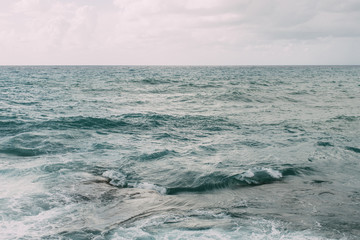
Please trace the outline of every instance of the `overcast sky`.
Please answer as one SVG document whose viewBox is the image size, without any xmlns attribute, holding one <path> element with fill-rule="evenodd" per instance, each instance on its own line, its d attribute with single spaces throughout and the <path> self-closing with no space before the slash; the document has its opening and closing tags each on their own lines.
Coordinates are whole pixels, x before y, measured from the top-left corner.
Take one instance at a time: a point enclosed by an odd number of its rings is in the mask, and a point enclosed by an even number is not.
<svg viewBox="0 0 360 240">
<path fill-rule="evenodd" d="M 0 0 L 0 65 L 11 65 L 94 64 L 129 65 L 249 65 L 306 64 L 360 64 L 360 0 Z"/>
</svg>

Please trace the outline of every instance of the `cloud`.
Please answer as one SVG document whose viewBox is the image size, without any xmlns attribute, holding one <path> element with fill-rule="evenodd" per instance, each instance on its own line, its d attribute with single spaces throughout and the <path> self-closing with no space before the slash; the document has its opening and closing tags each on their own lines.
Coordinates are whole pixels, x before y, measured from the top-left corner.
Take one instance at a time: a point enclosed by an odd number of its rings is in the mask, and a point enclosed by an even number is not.
<svg viewBox="0 0 360 240">
<path fill-rule="evenodd" d="M 22 0 L 13 4 L 13 9 L 15 17 L 20 19 L 27 20 L 21 25 L 19 24 L 14 27 L 18 35 L 22 37 L 24 41 L 34 45 L 40 49 L 69 47 L 76 46 L 85 46 L 89 44 L 90 36 L 96 26 L 96 14 L 93 7 L 85 5 L 83 6 L 79 6 L 75 4 L 58 1 L 42 0 Z"/>
<path fill-rule="evenodd" d="M 345 63 L 360 63 L 360 58 L 350 54 L 349 49 L 355 47 L 360 37 L 360 2 L 356 0 L 346 0 L 339 2 L 334 0 L 302 1 L 276 0 L 186 0 L 182 1 L 170 0 L 105 0 L 100 2 L 89 0 L 19 0 L 15 1 L 3 0 L 0 4 L 0 46 L 2 50 L 0 64 L 283 64 L 332 63 L 337 61 Z M 329 51 L 336 47 L 336 51 Z"/>
</svg>

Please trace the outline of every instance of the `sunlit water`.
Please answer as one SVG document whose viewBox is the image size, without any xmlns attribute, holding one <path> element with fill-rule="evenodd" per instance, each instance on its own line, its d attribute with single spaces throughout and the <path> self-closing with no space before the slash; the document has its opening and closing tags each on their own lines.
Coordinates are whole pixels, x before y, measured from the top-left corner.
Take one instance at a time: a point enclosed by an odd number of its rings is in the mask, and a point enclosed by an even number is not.
<svg viewBox="0 0 360 240">
<path fill-rule="evenodd" d="M 360 66 L 213 67 L 142 67 L 122 66 L 100 67 L 0 67 L 0 239 L 255 239 L 360 239 Z"/>
</svg>

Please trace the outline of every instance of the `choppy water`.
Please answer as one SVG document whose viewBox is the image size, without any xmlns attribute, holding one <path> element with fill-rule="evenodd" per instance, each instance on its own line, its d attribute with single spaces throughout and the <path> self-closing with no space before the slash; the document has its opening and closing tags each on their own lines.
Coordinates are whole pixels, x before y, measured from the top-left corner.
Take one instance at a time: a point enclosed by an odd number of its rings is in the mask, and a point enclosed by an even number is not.
<svg viewBox="0 0 360 240">
<path fill-rule="evenodd" d="M 87 67 L 0 67 L 0 239 L 255 239 L 360 239 L 360 66 L 216 67 L 135 67 L 131 66 Z"/>
</svg>

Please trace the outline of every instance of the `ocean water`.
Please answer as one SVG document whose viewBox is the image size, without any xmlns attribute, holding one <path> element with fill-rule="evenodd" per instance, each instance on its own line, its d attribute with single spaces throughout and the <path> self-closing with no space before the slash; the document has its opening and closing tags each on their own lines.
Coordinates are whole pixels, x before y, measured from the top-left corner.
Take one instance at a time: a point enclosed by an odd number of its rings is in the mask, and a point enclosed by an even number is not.
<svg viewBox="0 0 360 240">
<path fill-rule="evenodd" d="M 0 239 L 246 239 L 360 239 L 360 66 L 217 66 L 173 66 L 10 66 L 0 68 Z"/>
</svg>

